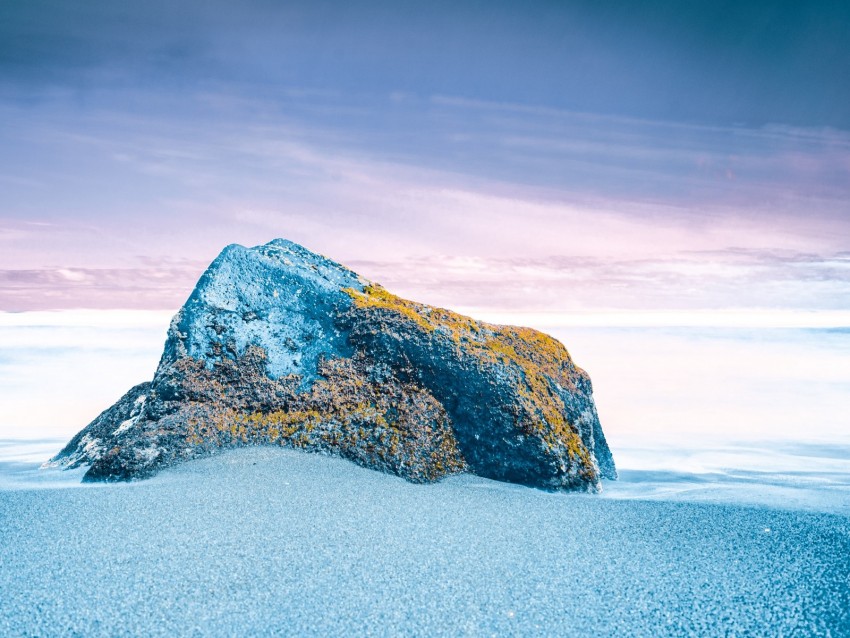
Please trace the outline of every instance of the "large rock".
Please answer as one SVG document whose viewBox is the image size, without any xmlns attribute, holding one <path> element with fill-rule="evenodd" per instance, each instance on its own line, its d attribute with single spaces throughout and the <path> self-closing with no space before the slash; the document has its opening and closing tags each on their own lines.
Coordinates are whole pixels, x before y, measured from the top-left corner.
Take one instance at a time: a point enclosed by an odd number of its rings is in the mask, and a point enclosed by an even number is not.
<svg viewBox="0 0 850 638">
<path fill-rule="evenodd" d="M 68 468 L 89 464 L 84 481 L 143 479 L 170 465 L 230 447 L 251 444 L 281 445 L 338 454 L 364 466 L 390 472 L 416 482 L 429 482 L 465 470 L 485 477 L 551 489 L 598 490 L 600 478 L 616 478 L 615 466 L 597 417 L 588 375 L 574 364 L 563 344 L 533 329 L 488 324 L 445 310 L 401 299 L 338 264 L 286 240 L 277 240 L 260 247 L 228 246 L 202 276 L 188 301 L 173 319 L 161 361 L 152 381 L 135 387 L 76 436 L 51 462 Z"/>
</svg>

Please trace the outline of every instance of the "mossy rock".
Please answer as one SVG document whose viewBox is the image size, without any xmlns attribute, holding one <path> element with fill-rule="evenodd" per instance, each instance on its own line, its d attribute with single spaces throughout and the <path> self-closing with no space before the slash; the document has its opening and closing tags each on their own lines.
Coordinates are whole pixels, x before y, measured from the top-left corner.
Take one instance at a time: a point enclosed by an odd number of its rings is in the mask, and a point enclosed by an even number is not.
<svg viewBox="0 0 850 638">
<path fill-rule="evenodd" d="M 588 375 L 574 364 L 565 347 L 552 337 L 531 329 L 489 324 L 446 310 L 402 299 L 338 264 L 283 239 L 250 249 L 235 245 L 227 247 L 203 275 L 189 299 L 172 321 L 162 359 L 152 382 L 137 386 L 77 435 L 52 462 L 68 467 L 90 464 L 84 480 L 125 480 L 149 477 L 164 466 L 241 445 L 279 445 L 339 455 L 367 467 L 395 474 L 414 482 L 429 482 L 466 470 L 485 477 L 555 490 L 598 490 L 601 478 L 617 478 L 614 463 L 598 420 Z"/>
</svg>

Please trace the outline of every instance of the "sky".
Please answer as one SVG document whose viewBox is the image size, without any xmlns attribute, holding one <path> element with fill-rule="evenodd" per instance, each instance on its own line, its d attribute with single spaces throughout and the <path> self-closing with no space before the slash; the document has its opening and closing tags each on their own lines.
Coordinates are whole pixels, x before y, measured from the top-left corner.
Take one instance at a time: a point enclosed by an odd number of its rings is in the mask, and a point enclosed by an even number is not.
<svg viewBox="0 0 850 638">
<path fill-rule="evenodd" d="M 153 375 L 169 321 L 206 267 L 226 244 L 258 245 L 282 236 L 339 261 L 404 296 L 494 321 L 536 326 L 560 338 L 592 376 L 601 419 L 619 460 L 630 441 L 721 438 L 846 440 L 850 299 L 850 3 L 826 0 L 757 2 L 716 0 L 404 1 L 146 0 L 5 0 L 0 3 L 0 400 L 0 438 L 69 437 L 131 386 Z"/>
<path fill-rule="evenodd" d="M 283 236 L 334 258 L 405 296 L 429 303 L 491 311 L 850 311 L 850 4 L 839 2 L 740 2 L 683 0 L 522 2 L 404 1 L 301 2 L 197 0 L 133 3 L 110 0 L 8 0 L 0 4 L 0 311 L 95 309 L 177 310 L 210 260 L 228 243 L 255 245 Z"/>
</svg>

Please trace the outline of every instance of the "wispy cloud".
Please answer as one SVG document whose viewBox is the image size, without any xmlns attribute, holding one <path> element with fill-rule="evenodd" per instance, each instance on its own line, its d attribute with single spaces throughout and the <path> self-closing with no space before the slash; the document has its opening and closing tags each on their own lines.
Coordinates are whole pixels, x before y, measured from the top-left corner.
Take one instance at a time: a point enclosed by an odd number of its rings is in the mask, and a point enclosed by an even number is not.
<svg viewBox="0 0 850 638">
<path fill-rule="evenodd" d="M 5 107 L 3 170 L 9 175 L 39 175 L 51 188 L 12 182 L 0 218 L 1 302 L 5 308 L 88 307 L 173 307 L 186 297 L 197 275 L 226 243 L 260 244 L 276 236 L 288 237 L 364 270 L 364 274 L 425 299 L 461 305 L 502 304 L 507 307 L 721 307 L 739 305 L 833 308 L 846 299 L 847 275 L 841 256 L 850 250 L 850 138 L 839 131 L 772 127 L 756 129 L 687 125 L 450 99 L 407 100 L 397 112 L 398 97 L 360 98 L 362 109 L 347 109 L 347 97 L 319 94 L 239 99 L 207 92 L 187 95 L 191 109 L 160 95 L 136 94 L 133 99 L 148 106 L 134 116 L 108 95 L 91 97 L 100 106 L 77 113 L 64 99 L 34 108 Z M 316 104 L 335 115 L 311 115 Z"/>
<path fill-rule="evenodd" d="M 191 291 L 194 284 L 207 264 L 129 268 L 115 269 L 67 268 L 19 270 L 0 270 L 0 311 L 21 312 L 19 311 L 77 308 L 127 309 L 178 308 Z"/>
<path fill-rule="evenodd" d="M 354 261 L 354 267 L 394 290 L 427 300 L 436 305 L 457 306 L 488 312 L 511 309 L 529 312 L 562 312 L 613 309 L 639 311 L 651 309 L 664 310 L 724 309 L 801 310 L 850 310 L 850 257 L 844 254 L 825 257 L 795 254 L 774 255 L 770 254 L 725 252 L 715 253 L 710 260 L 696 254 L 667 258 L 607 259 L 576 257 L 459 259 L 447 255 L 394 262 Z"/>
</svg>

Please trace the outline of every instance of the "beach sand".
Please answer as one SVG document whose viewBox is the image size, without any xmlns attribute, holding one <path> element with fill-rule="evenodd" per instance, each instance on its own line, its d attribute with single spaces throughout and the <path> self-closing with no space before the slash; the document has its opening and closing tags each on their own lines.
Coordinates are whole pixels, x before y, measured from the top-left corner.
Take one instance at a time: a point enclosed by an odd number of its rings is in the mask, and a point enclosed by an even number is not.
<svg viewBox="0 0 850 638">
<path fill-rule="evenodd" d="M 0 489 L 0 636 L 275 636 L 279 635 L 660 636 L 850 636 L 850 517 L 774 508 L 551 493 L 462 475 L 434 485 L 416 485 L 334 458 L 272 448 L 249 448 L 173 468 L 148 481 L 116 485 L 79 486 L 79 475 L 53 471 L 37 489 Z"/>
</svg>

